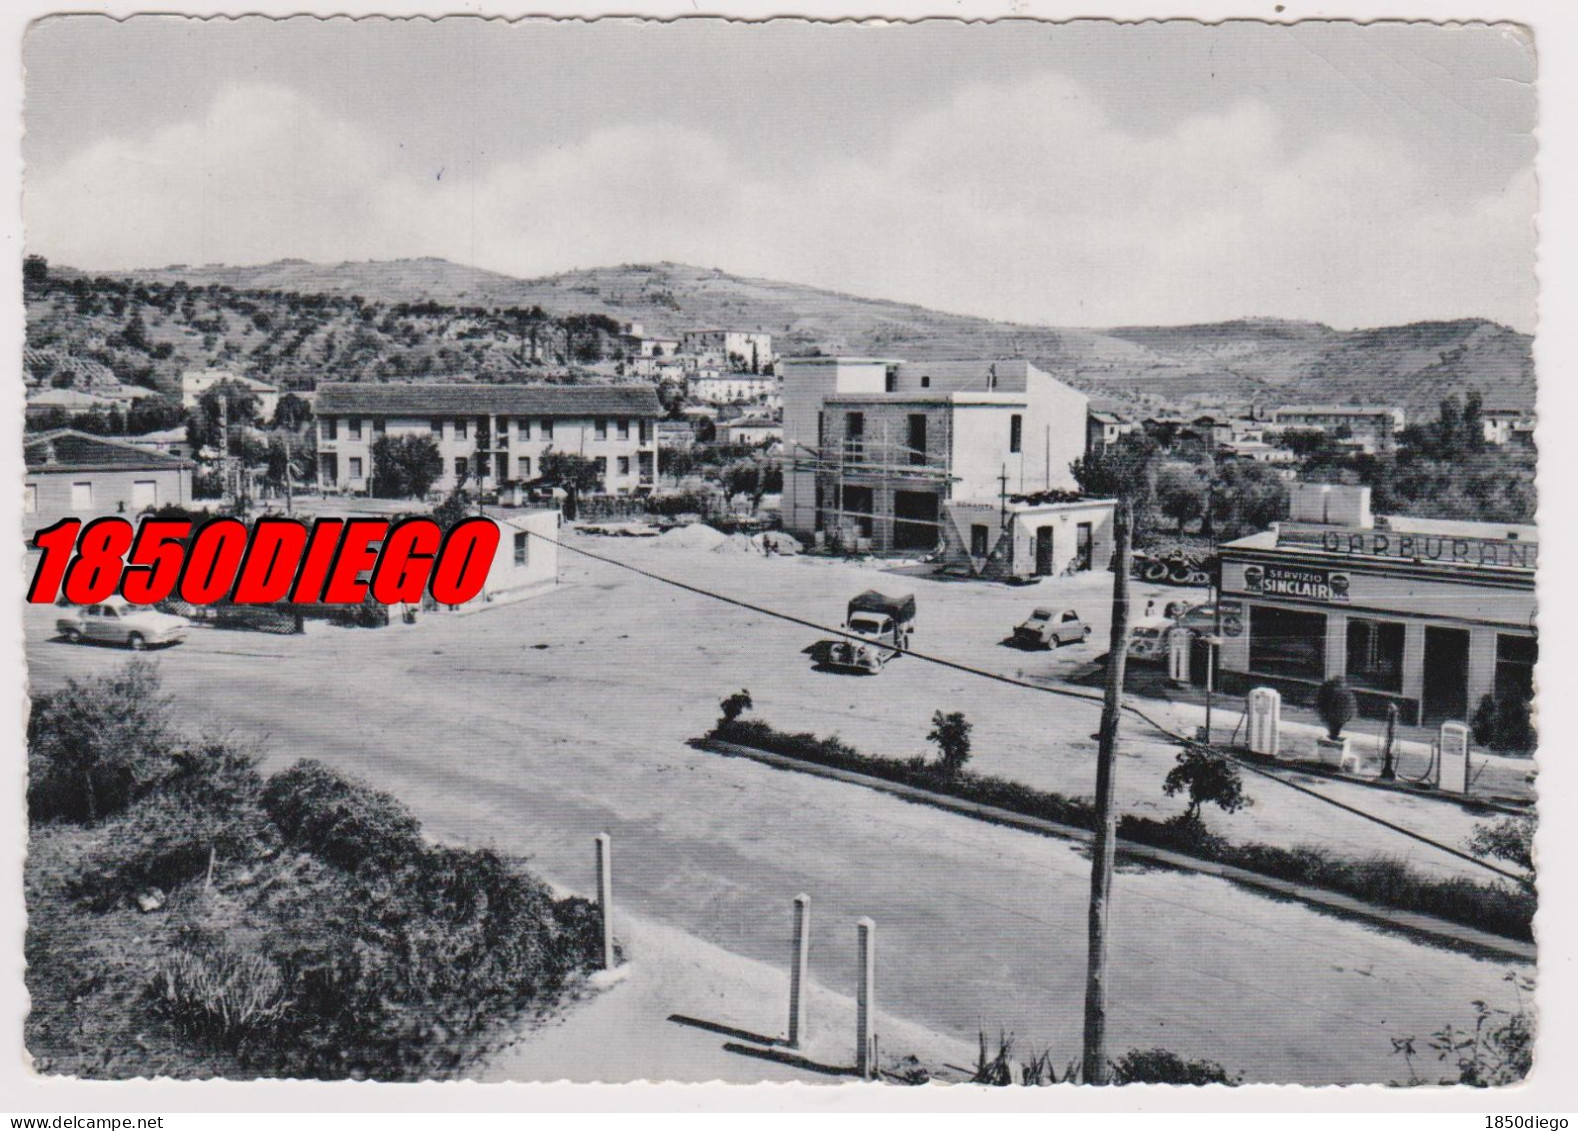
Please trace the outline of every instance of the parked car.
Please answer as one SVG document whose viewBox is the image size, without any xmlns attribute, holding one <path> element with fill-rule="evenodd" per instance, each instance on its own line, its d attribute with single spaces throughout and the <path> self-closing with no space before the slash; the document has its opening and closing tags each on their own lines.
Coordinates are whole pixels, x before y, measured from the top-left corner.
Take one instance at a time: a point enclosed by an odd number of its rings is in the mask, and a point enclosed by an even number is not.
<svg viewBox="0 0 1578 1131">
<path fill-rule="evenodd" d="M 1170 635 L 1175 626 L 1171 619 L 1161 616 L 1141 617 L 1131 625 L 1127 650 L 1128 658 L 1141 661 L 1164 661 L 1168 653 Z"/>
<path fill-rule="evenodd" d="M 1013 634 L 1013 643 L 1026 648 L 1054 648 L 1066 643 L 1080 643 L 1089 639 L 1092 630 L 1073 609 L 1055 610 L 1044 606 L 1034 609 L 1028 619 L 1016 627 Z"/>
<path fill-rule="evenodd" d="M 1216 606 L 1210 603 L 1187 608 L 1175 617 L 1176 627 L 1194 632 L 1199 635 L 1213 635 L 1216 631 Z"/>
<path fill-rule="evenodd" d="M 118 596 L 104 602 L 80 607 L 59 617 L 56 623 L 57 631 L 70 643 L 90 642 L 120 644 L 135 650 L 141 650 L 146 647 L 173 644 L 185 639 L 191 624 L 186 618 L 135 605 Z"/>
</svg>

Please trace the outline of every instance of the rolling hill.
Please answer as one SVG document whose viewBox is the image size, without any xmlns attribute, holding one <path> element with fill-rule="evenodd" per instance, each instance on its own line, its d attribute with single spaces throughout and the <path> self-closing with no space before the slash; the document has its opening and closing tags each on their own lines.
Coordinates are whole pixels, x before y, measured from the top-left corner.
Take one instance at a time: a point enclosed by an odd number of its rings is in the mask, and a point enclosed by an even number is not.
<svg viewBox="0 0 1578 1131">
<path fill-rule="evenodd" d="M 1140 409 L 1258 404 L 1355 402 L 1401 404 L 1412 416 L 1429 415 L 1447 393 L 1478 390 L 1490 404 L 1533 405 L 1535 389 L 1531 336 L 1479 319 L 1338 331 L 1319 323 L 1250 319 L 1208 325 L 1099 328 L 1058 328 L 1007 323 L 674 263 L 613 266 L 525 280 L 439 259 L 322 264 L 290 259 L 257 266 L 176 266 L 123 273 L 131 282 L 231 287 L 239 291 L 360 297 L 369 302 L 541 309 L 553 317 L 594 314 L 641 323 L 651 332 L 675 333 L 686 328 L 725 326 L 769 331 L 784 355 L 848 353 L 909 358 L 1024 357 L 1091 393 L 1098 402 Z"/>
</svg>

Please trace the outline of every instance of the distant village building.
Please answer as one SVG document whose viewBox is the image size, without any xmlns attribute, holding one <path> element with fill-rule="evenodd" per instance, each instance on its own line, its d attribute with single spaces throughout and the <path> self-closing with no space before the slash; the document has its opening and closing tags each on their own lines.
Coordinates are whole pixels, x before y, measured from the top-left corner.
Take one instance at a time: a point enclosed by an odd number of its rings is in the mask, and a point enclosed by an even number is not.
<svg viewBox="0 0 1578 1131">
<path fill-rule="evenodd" d="M 1114 444 L 1123 436 L 1134 432 L 1140 428 L 1138 424 L 1119 414 L 1109 411 L 1090 409 L 1087 418 L 1087 434 L 1086 449 L 1088 453 L 1097 454 Z"/>
<path fill-rule="evenodd" d="M 379 436 L 420 435 L 433 437 L 443 458 L 444 472 L 435 487 L 446 492 L 464 481 L 489 489 L 539 478 L 542 454 L 550 450 L 576 453 L 594 459 L 599 469 L 603 491 L 612 494 L 644 493 L 656 485 L 656 424 L 663 410 L 651 386 L 486 385 L 457 382 L 427 383 L 330 383 L 319 386 L 313 408 L 317 423 L 318 483 L 325 489 L 359 492 L 371 489 L 372 447 Z"/>
<path fill-rule="evenodd" d="M 1086 450 L 1087 397 L 1024 361 L 907 362 L 877 358 L 806 358 L 783 361 L 786 470 L 783 510 L 786 527 L 809 538 L 817 534 L 877 550 L 934 550 L 943 540 L 946 504 L 953 501 L 997 503 L 1004 496 L 1075 488 L 1069 465 Z"/>
<path fill-rule="evenodd" d="M 774 360 L 771 335 L 763 332 L 725 329 L 697 329 L 682 332 L 680 340 L 680 352 L 698 359 L 702 365 L 710 365 L 739 372 L 758 374 L 770 369 Z"/>
<path fill-rule="evenodd" d="M 711 375 L 693 376 L 687 380 L 687 393 L 692 399 L 714 405 L 745 403 L 758 401 L 770 403 L 780 396 L 781 391 L 779 378 L 771 375 L 757 375 L 746 373 L 720 373 Z"/>
<path fill-rule="evenodd" d="M 229 382 L 238 385 L 250 392 L 257 398 L 258 417 L 261 422 L 267 423 L 273 420 L 281 393 L 277 386 L 244 375 L 221 369 L 210 368 L 205 370 L 190 370 L 183 372 L 181 379 L 181 397 L 183 406 L 190 408 L 196 407 L 204 393 L 218 385 Z"/>
<path fill-rule="evenodd" d="M 1535 412 L 1532 406 L 1498 405 L 1482 405 L 1481 416 L 1484 439 L 1487 443 L 1502 445 L 1513 443 L 1531 443 L 1535 425 Z"/>
<path fill-rule="evenodd" d="M 174 428 L 125 437 L 126 442 L 142 449 L 180 458 L 191 458 L 194 454 L 190 444 L 186 427 L 181 426 Z"/>
<path fill-rule="evenodd" d="M 24 532 L 28 534 L 66 518 L 88 519 L 111 515 L 134 516 L 146 510 L 170 504 L 188 504 L 192 499 L 193 461 L 152 451 L 121 441 L 64 428 L 32 436 L 24 442 Z"/>
<path fill-rule="evenodd" d="M 1535 619 L 1535 580 L 1539 540 L 1534 526 L 1371 516 L 1369 487 L 1302 484 L 1294 486 L 1288 522 L 1221 546 L 1223 639 L 1220 656 L 1223 687 L 1237 691 L 1270 685 L 1295 702 L 1311 703 L 1322 681 L 1341 676 L 1354 689 L 1362 714 L 1382 718 L 1393 703 L 1407 724 L 1471 719 L 1483 696 L 1530 698 L 1538 646 Z"/>
<path fill-rule="evenodd" d="M 1354 446 L 1371 453 L 1395 450 L 1397 434 L 1405 427 L 1405 413 L 1402 408 L 1386 406 L 1346 405 L 1300 405 L 1279 407 L 1272 414 L 1274 423 L 1284 430 L 1323 431 L 1335 439 L 1354 441 Z"/>
<path fill-rule="evenodd" d="M 657 422 L 657 442 L 660 449 L 690 448 L 696 443 L 696 426 L 693 421 L 698 418 L 688 418 L 680 420 L 661 420 Z"/>
<path fill-rule="evenodd" d="M 1294 465 L 1298 457 L 1292 450 L 1260 440 L 1245 440 L 1227 441 L 1219 446 L 1217 454 L 1226 459 L 1240 459 L 1253 462 L 1280 465 Z"/>
<path fill-rule="evenodd" d="M 751 415 L 734 419 L 717 425 L 716 438 L 720 443 L 739 445 L 759 445 L 782 442 L 784 433 L 783 424 L 771 418 Z"/>
<path fill-rule="evenodd" d="M 112 409 L 125 409 L 124 403 L 114 398 L 100 394 L 83 392 L 72 388 L 42 388 L 28 396 L 25 407 L 25 414 L 29 420 L 45 419 L 58 410 L 73 414 L 100 411 L 106 412 Z"/>
<path fill-rule="evenodd" d="M 672 357 L 680 352 L 680 339 L 656 335 L 648 335 L 641 323 L 629 322 L 623 324 L 620 336 L 620 342 L 628 355 L 634 358 L 659 358 Z"/>
</svg>

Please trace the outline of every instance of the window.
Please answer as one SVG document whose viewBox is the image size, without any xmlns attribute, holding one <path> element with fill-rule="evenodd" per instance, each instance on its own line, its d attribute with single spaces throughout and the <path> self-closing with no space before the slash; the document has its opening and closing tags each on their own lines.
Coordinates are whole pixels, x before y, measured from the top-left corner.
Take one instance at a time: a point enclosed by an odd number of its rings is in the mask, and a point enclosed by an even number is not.
<svg viewBox="0 0 1578 1131">
<path fill-rule="evenodd" d="M 596 469 L 596 473 L 599 480 L 606 481 L 608 473 L 608 457 L 596 457 L 595 461 Z"/>
<path fill-rule="evenodd" d="M 972 557 L 983 558 L 989 554 L 989 544 L 990 528 L 984 524 L 971 524 L 971 544 L 970 553 Z"/>
<path fill-rule="evenodd" d="M 442 439 L 444 432 L 444 425 L 442 419 L 432 419 L 430 422 L 430 431 L 433 437 Z"/>
<path fill-rule="evenodd" d="M 373 419 L 372 430 L 375 437 L 384 435 L 386 431 L 386 420 L 382 417 Z"/>
<path fill-rule="evenodd" d="M 851 485 L 844 488 L 842 496 L 842 504 L 846 518 L 852 518 L 859 537 L 866 538 L 873 538 L 874 524 L 874 493 L 872 488 Z"/>
<path fill-rule="evenodd" d="M 1498 700 L 1507 699 L 1532 701 L 1534 690 L 1534 670 L 1538 657 L 1538 637 L 1497 634 L 1495 682 L 1494 694 Z"/>
<path fill-rule="evenodd" d="M 617 435 L 620 440 L 628 440 L 630 435 L 630 421 L 626 418 L 622 418 L 617 420 L 616 424 L 617 428 Z"/>
<path fill-rule="evenodd" d="M 923 375 L 920 379 L 920 384 L 921 388 L 929 388 L 931 379 L 929 375 Z"/>
<path fill-rule="evenodd" d="M 468 422 L 463 418 L 454 420 L 454 437 L 457 439 L 466 439 L 468 436 Z"/>
<path fill-rule="evenodd" d="M 1268 606 L 1254 605 L 1249 610 L 1250 671 L 1260 674 L 1318 681 L 1325 679 L 1325 646 L 1326 618 L 1324 614 L 1300 612 Z"/>
<path fill-rule="evenodd" d="M 638 427 L 638 442 L 642 444 L 647 444 L 652 439 L 651 422 L 644 420 L 640 420 Z"/>
<path fill-rule="evenodd" d="M 530 479 L 532 475 L 531 468 L 531 458 L 527 456 L 522 456 L 517 459 L 519 477 L 523 479 Z"/>
<path fill-rule="evenodd" d="M 360 440 L 362 437 L 362 422 L 361 418 L 349 418 L 347 422 L 348 430 L 348 438 L 354 440 Z"/>
<path fill-rule="evenodd" d="M 70 496 L 70 510 L 79 512 L 91 510 L 93 503 L 92 482 L 76 482 L 71 485 Z"/>
<path fill-rule="evenodd" d="M 529 441 L 531 432 L 531 421 L 527 418 L 520 418 L 516 419 L 517 435 L 518 439 L 522 441 Z"/>
<path fill-rule="evenodd" d="M 349 466 L 349 474 L 351 478 L 361 478 L 363 474 L 363 460 L 359 457 L 350 457 L 348 462 Z"/>
<path fill-rule="evenodd" d="M 606 440 L 608 431 L 608 420 L 604 417 L 597 417 L 594 422 L 595 428 L 595 438 L 598 440 Z"/>
<path fill-rule="evenodd" d="M 517 532 L 514 536 L 514 564 L 521 566 L 527 565 L 529 557 L 529 535 L 525 532 Z"/>
<path fill-rule="evenodd" d="M 540 422 L 540 435 L 543 440 L 552 440 L 554 436 L 554 421 L 550 418 L 543 418 Z"/>
<path fill-rule="evenodd" d="M 857 459 L 862 457 L 863 453 L 864 425 L 864 414 L 860 412 L 847 412 L 845 416 L 845 450 L 846 458 Z"/>
<path fill-rule="evenodd" d="M 927 461 L 927 418 L 924 413 L 908 415 L 908 462 L 912 465 L 924 465 Z"/>
<path fill-rule="evenodd" d="M 466 479 L 468 475 L 469 462 L 466 456 L 460 456 L 454 458 L 454 476 L 457 481 L 462 481 Z"/>
<path fill-rule="evenodd" d="M 818 410 L 817 417 L 817 447 L 819 452 L 824 447 L 826 442 L 825 435 L 825 412 Z"/>
<path fill-rule="evenodd" d="M 1349 619 L 1347 627 L 1347 661 L 1346 678 L 1356 687 L 1395 693 L 1401 693 L 1405 628 L 1401 622 L 1386 622 L 1354 617 Z"/>
<path fill-rule="evenodd" d="M 1022 415 L 1013 413 L 1010 418 L 1010 430 L 1009 449 L 1010 453 L 1020 453 L 1022 449 Z"/>
<path fill-rule="evenodd" d="M 895 368 L 890 366 L 885 370 L 885 391 L 889 393 L 895 392 L 897 388 L 897 372 Z"/>
<path fill-rule="evenodd" d="M 337 439 L 337 418 L 329 417 L 321 421 L 322 434 L 321 438 L 325 440 L 332 441 Z"/>
<path fill-rule="evenodd" d="M 627 476 L 630 474 L 631 464 L 629 456 L 619 456 L 617 462 L 617 471 L 620 476 Z"/>
<path fill-rule="evenodd" d="M 505 452 L 495 452 L 495 480 L 500 483 L 506 482 L 509 478 L 509 455 Z"/>
</svg>

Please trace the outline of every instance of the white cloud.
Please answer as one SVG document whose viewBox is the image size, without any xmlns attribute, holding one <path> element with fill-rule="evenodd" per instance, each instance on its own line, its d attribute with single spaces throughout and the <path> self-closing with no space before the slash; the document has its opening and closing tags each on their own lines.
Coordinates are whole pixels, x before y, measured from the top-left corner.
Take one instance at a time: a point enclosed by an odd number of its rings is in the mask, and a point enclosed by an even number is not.
<svg viewBox="0 0 1578 1131">
<path fill-rule="evenodd" d="M 437 178 L 373 135 L 278 87 L 233 87 L 200 118 L 138 140 L 101 143 L 29 181 L 26 209 L 32 246 L 61 261 L 92 267 L 211 261 L 254 262 L 289 255 L 321 260 L 433 254 L 525 276 L 590 265 L 666 258 L 1016 320 L 1075 325 L 1209 320 L 1259 314 L 1315 318 L 1346 326 L 1481 314 L 1527 328 L 1533 320 L 1533 173 L 1520 174 L 1494 196 L 1472 198 L 1367 137 L 1332 133 L 1297 151 L 1288 146 L 1271 111 L 1248 101 L 1144 136 L 1122 129 L 1077 85 L 1055 75 L 967 88 L 857 158 L 832 158 L 784 177 L 695 129 L 624 124 L 592 132 L 573 144 Z"/>
</svg>

